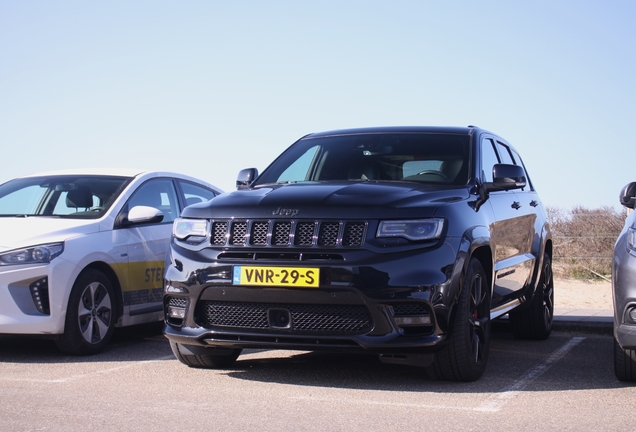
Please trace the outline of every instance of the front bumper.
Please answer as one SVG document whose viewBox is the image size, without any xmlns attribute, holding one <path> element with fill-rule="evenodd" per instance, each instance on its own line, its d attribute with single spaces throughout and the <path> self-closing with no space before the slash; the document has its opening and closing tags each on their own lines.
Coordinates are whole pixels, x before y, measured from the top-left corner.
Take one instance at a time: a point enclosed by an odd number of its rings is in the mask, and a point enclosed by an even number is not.
<svg viewBox="0 0 636 432">
<path fill-rule="evenodd" d="M 614 306 L 614 336 L 621 347 L 625 349 L 636 349 L 636 320 L 630 317 L 634 313 L 629 313 L 636 308 L 636 253 L 628 249 L 624 243 L 624 239 L 619 239 L 615 247 L 615 252 L 613 262 L 612 286 Z"/>
<path fill-rule="evenodd" d="M 58 258 L 49 264 L 0 266 L 0 334 L 59 334 L 63 332 L 65 316 L 63 305 L 67 304 L 70 287 L 69 277 L 74 269 L 74 265 L 62 259 Z"/>
<path fill-rule="evenodd" d="M 320 286 L 316 288 L 254 287 L 232 285 L 233 264 L 212 260 L 212 264 L 203 264 L 197 253 L 173 247 L 167 265 L 164 304 L 166 316 L 165 334 L 171 341 L 192 346 L 232 348 L 267 348 L 313 350 L 364 351 L 382 354 L 415 354 L 435 351 L 448 335 L 448 322 L 457 293 L 463 260 L 448 243 L 431 250 L 393 254 L 373 254 L 361 251 L 338 263 L 317 261 L 303 266 L 320 267 Z M 280 262 L 261 262 L 257 265 L 280 266 Z"/>
</svg>

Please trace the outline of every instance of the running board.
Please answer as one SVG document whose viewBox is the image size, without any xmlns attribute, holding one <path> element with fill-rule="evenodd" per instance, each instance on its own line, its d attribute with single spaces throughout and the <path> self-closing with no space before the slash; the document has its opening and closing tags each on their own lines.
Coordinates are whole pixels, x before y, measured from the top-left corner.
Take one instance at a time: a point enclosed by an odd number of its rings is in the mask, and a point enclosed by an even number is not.
<svg viewBox="0 0 636 432">
<path fill-rule="evenodd" d="M 490 315 L 491 320 L 495 319 L 506 314 L 521 304 L 520 298 L 500 306 L 496 308 L 491 310 Z"/>
</svg>

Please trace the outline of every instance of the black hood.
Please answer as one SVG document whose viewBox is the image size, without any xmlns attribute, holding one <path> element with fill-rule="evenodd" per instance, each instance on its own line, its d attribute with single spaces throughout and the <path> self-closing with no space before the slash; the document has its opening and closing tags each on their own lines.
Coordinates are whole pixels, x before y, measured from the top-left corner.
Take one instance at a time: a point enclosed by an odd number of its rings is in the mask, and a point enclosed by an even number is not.
<svg viewBox="0 0 636 432">
<path fill-rule="evenodd" d="M 400 209 L 400 216 L 419 217 L 433 216 L 436 208 L 446 203 L 469 199 L 469 189 L 465 186 L 460 187 L 439 186 L 402 182 L 323 182 L 274 185 L 236 191 L 220 195 L 208 202 L 187 207 L 183 212 L 183 217 L 208 218 L 327 218 L 331 219 L 344 218 L 358 218 L 362 219 L 395 217 L 395 209 Z"/>
</svg>

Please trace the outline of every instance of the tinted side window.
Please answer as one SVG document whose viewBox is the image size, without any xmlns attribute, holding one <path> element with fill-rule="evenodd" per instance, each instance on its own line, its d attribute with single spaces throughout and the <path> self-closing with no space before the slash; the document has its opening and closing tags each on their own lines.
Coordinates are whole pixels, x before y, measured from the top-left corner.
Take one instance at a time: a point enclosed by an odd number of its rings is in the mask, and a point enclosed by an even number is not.
<svg viewBox="0 0 636 432">
<path fill-rule="evenodd" d="M 201 186 L 197 185 L 184 181 L 179 181 L 181 187 L 183 191 L 185 199 L 185 204 L 186 206 L 210 200 L 216 196 L 214 192 L 208 189 Z"/>
<path fill-rule="evenodd" d="M 526 178 L 527 184 L 529 186 L 530 190 L 534 190 L 526 169 L 521 158 L 518 153 L 515 150 L 511 149 L 510 150 L 514 158 L 516 164 L 522 166 L 524 170 Z"/>
<path fill-rule="evenodd" d="M 485 182 L 493 182 L 493 165 L 500 163 L 497 155 L 494 148 L 494 144 L 492 140 L 488 139 L 484 139 L 482 142 L 482 168 Z"/>
<path fill-rule="evenodd" d="M 514 164 L 514 162 L 508 147 L 505 145 L 499 142 L 497 142 L 497 147 L 498 151 L 501 161 L 501 163 L 506 164 Z"/>
<path fill-rule="evenodd" d="M 129 209 L 135 206 L 142 205 L 156 208 L 162 211 L 164 215 L 163 222 L 172 222 L 179 214 L 179 208 L 174 185 L 171 179 L 158 179 L 149 181 L 141 186 L 130 199 L 129 204 Z"/>
</svg>

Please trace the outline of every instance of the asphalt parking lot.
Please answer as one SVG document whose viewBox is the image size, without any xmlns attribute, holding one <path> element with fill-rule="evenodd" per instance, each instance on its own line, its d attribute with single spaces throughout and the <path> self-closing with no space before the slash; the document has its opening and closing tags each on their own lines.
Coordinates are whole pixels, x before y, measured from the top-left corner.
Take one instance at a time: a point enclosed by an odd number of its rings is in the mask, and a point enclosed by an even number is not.
<svg viewBox="0 0 636 432">
<path fill-rule="evenodd" d="M 380 363 L 375 356 L 254 350 L 243 354 L 231 370 L 204 370 L 188 368 L 174 358 L 159 326 L 143 326 L 119 330 L 107 352 L 91 357 L 69 357 L 59 353 L 51 341 L 0 336 L 0 430 L 45 430 L 50 431 L 98 428 L 102 430 L 358 430 L 533 430 L 541 429 L 634 430 L 633 419 L 636 386 L 618 382 L 613 375 L 612 338 L 604 335 L 555 333 L 545 342 L 518 341 L 509 336 L 505 323 L 495 327 L 489 366 L 484 376 L 476 383 L 455 383 L 431 381 L 421 369 Z"/>
</svg>

